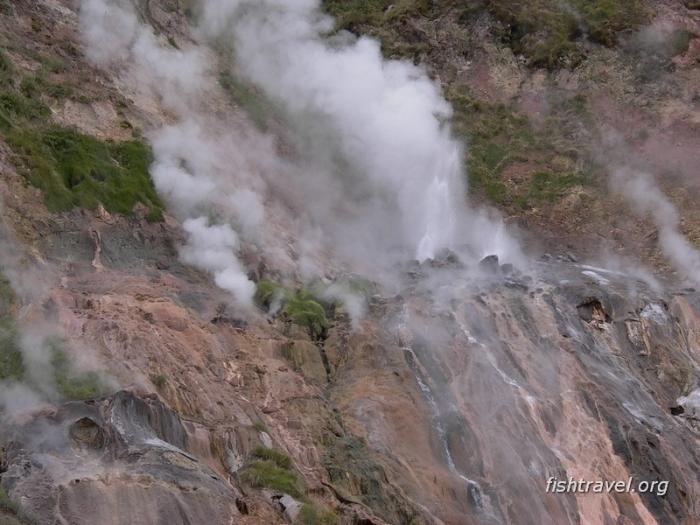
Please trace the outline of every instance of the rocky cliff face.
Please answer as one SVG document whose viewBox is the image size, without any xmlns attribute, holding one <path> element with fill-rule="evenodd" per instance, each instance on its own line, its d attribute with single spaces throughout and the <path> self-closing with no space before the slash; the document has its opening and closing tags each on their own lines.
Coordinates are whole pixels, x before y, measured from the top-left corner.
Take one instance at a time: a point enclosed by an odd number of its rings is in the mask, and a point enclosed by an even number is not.
<svg viewBox="0 0 700 525">
<path fill-rule="evenodd" d="M 385 286 L 348 275 L 327 253 L 319 256 L 329 280 L 351 282 L 365 315 L 356 320 L 346 306 L 299 291 L 301 275 L 284 290 L 270 281 L 284 270 L 252 250 L 241 255 L 257 285 L 257 311 L 244 315 L 207 275 L 181 262 L 178 251 L 187 234 L 140 177 L 140 130 L 171 120 L 158 99 L 142 95 L 121 72 L 88 64 L 78 33 L 78 1 L 0 2 L 2 44 L 1 171 L 2 218 L 0 304 L 1 521 L 44 524 L 421 523 L 688 523 L 700 521 L 700 470 L 697 390 L 700 386 L 700 297 L 696 291 L 579 263 L 571 256 L 542 258 L 525 271 L 490 258 L 477 265 L 448 252 L 424 263 L 407 263 L 396 269 L 396 282 Z M 667 492 L 591 494 L 546 492 L 549 479 L 668 481 Z M 179 2 L 136 2 L 141 17 L 176 47 L 190 41 L 187 14 Z M 87 167 L 97 159 L 122 170 L 113 175 L 134 192 L 105 191 L 97 203 L 75 188 L 98 172 L 73 162 L 84 150 Z M 225 115 L 243 138 L 249 125 L 239 105 L 251 110 L 250 93 L 236 86 L 234 105 L 222 90 L 211 93 L 206 111 Z M 274 232 L 283 241 L 295 235 L 292 215 L 278 217 Z M 62 187 L 41 176 L 59 172 L 69 178 Z M 69 204 L 42 197 L 65 194 Z"/>
</svg>

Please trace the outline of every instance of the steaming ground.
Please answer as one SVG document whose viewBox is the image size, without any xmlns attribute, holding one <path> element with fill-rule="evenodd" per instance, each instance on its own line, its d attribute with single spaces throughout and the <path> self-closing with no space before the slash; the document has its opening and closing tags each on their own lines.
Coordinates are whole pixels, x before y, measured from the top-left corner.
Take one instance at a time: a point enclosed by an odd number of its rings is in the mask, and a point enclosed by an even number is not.
<svg viewBox="0 0 700 525">
<path fill-rule="evenodd" d="M 700 284 L 700 252 L 694 248 L 679 230 L 680 220 L 679 214 L 672 202 L 662 192 L 650 174 L 627 167 L 615 171 L 611 177 L 610 182 L 612 190 L 623 196 L 631 205 L 636 214 L 642 217 L 649 216 L 658 229 L 660 247 L 679 274 L 694 284 Z"/>
<path fill-rule="evenodd" d="M 519 255 L 517 243 L 506 234 L 499 219 L 465 208 L 465 178 L 461 147 L 451 136 L 448 121 L 452 111 L 434 82 L 419 68 L 407 62 L 383 60 L 377 42 L 365 38 L 325 37 L 333 22 L 320 14 L 318 2 L 203 2 L 200 38 L 225 40 L 236 51 L 235 69 L 284 109 L 298 137 L 292 154 L 281 158 L 275 150 L 274 139 L 250 130 L 243 134 L 214 119 L 206 108 L 207 94 L 214 88 L 211 54 L 196 45 L 178 51 L 156 37 L 150 28 L 140 23 L 128 3 L 87 0 L 80 13 L 88 56 L 97 64 L 114 66 L 139 83 L 136 89 L 150 89 L 175 113 L 178 122 L 151 132 L 156 159 L 152 168 L 154 183 L 186 227 L 188 242 L 181 253 L 184 260 L 210 272 L 241 306 L 250 306 L 254 287 L 237 255 L 245 243 L 280 269 L 292 266 L 297 279 L 321 278 L 329 265 L 321 261 L 329 252 L 351 271 L 389 278 L 401 261 L 430 259 L 449 248 L 473 259 L 493 252 L 511 260 Z M 276 221 L 293 225 L 295 236 L 287 247 L 273 239 Z M 283 203 L 285 218 L 269 213 L 275 200 Z"/>
</svg>

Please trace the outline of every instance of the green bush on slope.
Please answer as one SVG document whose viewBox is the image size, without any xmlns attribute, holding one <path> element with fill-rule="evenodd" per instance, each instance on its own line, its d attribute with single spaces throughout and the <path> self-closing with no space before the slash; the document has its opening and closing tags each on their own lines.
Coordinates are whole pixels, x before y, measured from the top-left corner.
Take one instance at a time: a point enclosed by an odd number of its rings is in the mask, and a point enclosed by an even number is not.
<svg viewBox="0 0 700 525">
<path fill-rule="evenodd" d="M 257 284 L 255 300 L 260 308 L 269 309 L 273 302 L 278 299 L 281 303 L 281 315 L 293 323 L 308 329 L 311 336 L 317 339 L 322 338 L 329 325 L 323 305 L 315 299 L 313 295 L 306 290 L 291 291 L 270 280 L 261 280 Z"/>
<path fill-rule="evenodd" d="M 242 482 L 256 488 L 267 488 L 288 494 L 294 498 L 301 499 L 305 498 L 304 487 L 294 472 L 286 468 L 279 467 L 274 461 L 266 460 L 257 460 L 252 462 L 243 469 L 240 474 L 240 478 Z"/>
</svg>

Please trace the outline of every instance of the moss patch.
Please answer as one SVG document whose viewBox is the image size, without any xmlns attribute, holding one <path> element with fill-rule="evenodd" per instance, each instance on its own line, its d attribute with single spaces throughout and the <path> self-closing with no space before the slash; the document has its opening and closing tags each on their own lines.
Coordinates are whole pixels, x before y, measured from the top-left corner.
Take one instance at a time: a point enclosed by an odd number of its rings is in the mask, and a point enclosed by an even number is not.
<svg viewBox="0 0 700 525">
<path fill-rule="evenodd" d="M 334 486 L 350 494 L 358 496 L 362 501 L 381 517 L 391 523 L 410 523 L 418 517 L 416 510 L 408 507 L 402 497 L 398 495 L 387 477 L 384 468 L 372 459 L 372 453 L 363 440 L 349 435 L 335 440 L 328 448 L 324 457 L 324 465 Z"/>
</svg>

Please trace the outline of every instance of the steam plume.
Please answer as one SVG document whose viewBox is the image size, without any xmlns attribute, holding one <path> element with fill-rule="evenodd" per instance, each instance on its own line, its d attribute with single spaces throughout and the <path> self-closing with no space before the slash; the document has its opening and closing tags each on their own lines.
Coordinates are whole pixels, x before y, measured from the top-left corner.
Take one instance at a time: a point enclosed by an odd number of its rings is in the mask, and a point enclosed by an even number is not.
<svg viewBox="0 0 700 525">
<path fill-rule="evenodd" d="M 252 2 L 248 0 L 204 0 L 201 28 L 210 37 L 231 33 L 240 71 L 303 122 L 306 133 L 317 129 L 316 142 L 328 133 L 334 137 L 341 156 L 361 175 L 351 183 L 368 189 L 356 207 L 358 213 L 344 218 L 352 226 L 338 231 L 354 247 L 372 245 L 377 250 L 393 247 L 406 248 L 412 257 L 422 260 L 434 257 L 442 248 L 454 248 L 457 242 L 469 241 L 467 232 L 457 230 L 459 224 L 469 224 L 470 219 L 464 207 L 465 183 L 461 145 L 451 137 L 447 121 L 452 114 L 438 87 L 421 69 L 408 62 L 383 60 L 378 41 L 363 37 L 350 41 L 325 36 L 333 29 L 333 20 L 322 14 L 317 0 L 267 0 Z M 341 185 L 341 197 L 355 206 L 352 189 Z M 357 230 L 362 230 L 364 240 L 353 243 Z M 347 204 L 339 203 L 335 210 L 347 211 Z M 309 198 L 309 205 L 314 207 L 315 198 Z M 329 149 L 335 145 L 325 139 Z M 327 175 L 321 184 L 329 184 Z"/>
<path fill-rule="evenodd" d="M 659 230 L 659 240 L 661 249 L 673 265 L 688 278 L 695 282 L 700 284 L 700 254 L 678 230 L 680 220 L 677 210 L 673 204 L 658 187 L 650 174 L 634 170 L 630 168 L 616 169 L 611 178 L 611 185 L 614 190 L 625 197 L 639 216 L 649 216 Z"/>
<path fill-rule="evenodd" d="M 149 133 L 156 158 L 151 171 L 157 189 L 186 228 L 187 243 L 180 252 L 184 261 L 211 272 L 220 286 L 231 292 L 237 303 L 250 306 L 254 288 L 236 254 L 241 247 L 253 245 L 277 266 L 294 260 L 295 273 L 311 280 L 330 266 L 319 254 L 332 253 L 359 273 L 388 274 L 398 261 L 433 258 L 444 248 L 458 249 L 469 243 L 469 254 L 498 253 L 506 258 L 517 250 L 499 222 L 465 208 L 465 179 L 461 145 L 451 137 L 448 121 L 452 112 L 436 84 L 421 69 L 405 61 L 384 61 L 377 41 L 366 38 L 327 37 L 334 21 L 320 12 L 318 1 L 303 0 L 281 1 L 203 0 L 200 38 L 231 37 L 236 56 L 236 71 L 258 86 L 289 114 L 296 154 L 279 154 L 268 137 L 224 125 L 207 105 L 210 92 L 215 91 L 213 58 L 205 46 L 183 45 L 178 50 L 157 38 L 152 29 L 139 21 L 129 3 L 116 0 L 84 0 L 80 21 L 89 58 L 102 67 L 118 68 L 136 89 L 150 90 L 179 120 Z"/>
</svg>

